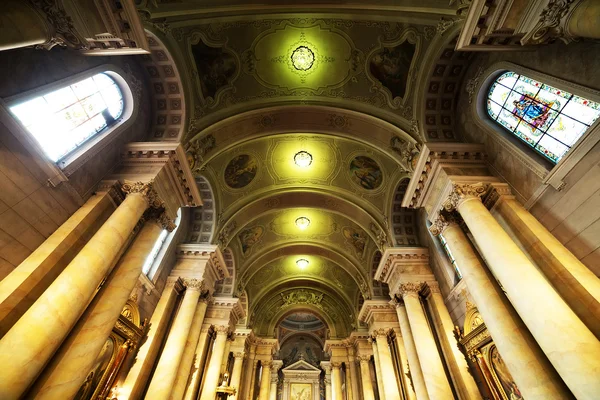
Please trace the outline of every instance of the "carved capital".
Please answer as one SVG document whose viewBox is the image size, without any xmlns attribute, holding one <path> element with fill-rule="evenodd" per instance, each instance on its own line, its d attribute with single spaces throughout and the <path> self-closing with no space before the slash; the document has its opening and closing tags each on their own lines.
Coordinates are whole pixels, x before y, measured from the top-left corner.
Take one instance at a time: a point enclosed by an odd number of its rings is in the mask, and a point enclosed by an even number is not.
<svg viewBox="0 0 600 400">
<path fill-rule="evenodd" d="M 35 10 L 39 12 L 45 17 L 47 25 L 51 27 L 53 31 L 53 37 L 44 43 L 36 46 L 36 49 L 44 49 L 49 50 L 56 45 L 63 46 L 68 46 L 77 49 L 88 49 L 89 45 L 85 39 L 78 33 L 74 27 L 73 22 L 62 7 L 60 2 L 53 0 L 26 0 Z"/>
<path fill-rule="evenodd" d="M 265 368 L 271 368 L 273 365 L 273 361 L 261 361 L 261 365 Z"/>
<path fill-rule="evenodd" d="M 242 359 L 245 358 L 245 353 L 243 352 L 236 352 L 232 355 L 234 355 L 234 358 L 238 359 Z"/>
<path fill-rule="evenodd" d="M 362 364 L 363 363 L 368 363 L 370 360 L 370 356 L 364 355 L 359 355 L 361 356 L 357 356 L 357 360 Z"/>
<path fill-rule="evenodd" d="M 342 365 L 342 363 L 340 362 L 331 362 L 330 364 L 333 369 L 340 369 Z"/>
<path fill-rule="evenodd" d="M 133 182 L 127 181 L 123 184 L 121 188 L 123 192 L 127 195 L 131 194 L 136 193 L 142 194 L 148 203 L 149 207 L 158 209 L 160 208 L 164 208 L 164 204 L 153 187 L 154 184 L 152 180 L 148 182 Z"/>
<path fill-rule="evenodd" d="M 228 333 L 229 327 L 226 325 L 216 325 L 214 328 L 217 335 L 227 335 Z"/>
<path fill-rule="evenodd" d="M 400 286 L 400 290 L 402 294 L 403 297 L 412 296 L 418 297 L 419 293 L 420 292 L 422 287 L 422 283 L 420 282 L 407 282 L 405 283 L 401 283 Z"/>
<path fill-rule="evenodd" d="M 566 27 L 570 14 L 574 10 L 574 6 L 580 1 L 576 0 L 550 0 L 544 10 L 540 13 L 538 22 L 535 26 L 520 42 L 524 45 L 533 45 L 550 43 L 556 39 L 559 39 L 568 44 L 576 38 L 570 35 Z"/>
<path fill-rule="evenodd" d="M 458 220 L 457 216 L 453 213 L 448 212 L 443 210 L 441 210 L 438 215 L 438 216 L 433 222 L 433 224 L 428 228 L 432 235 L 437 236 L 443 234 L 444 230 L 450 226 L 454 224 L 458 224 Z"/>
<path fill-rule="evenodd" d="M 440 294 L 441 292 L 439 285 L 437 282 L 427 282 L 426 284 L 428 287 L 430 292 L 432 293 L 436 293 Z"/>
<path fill-rule="evenodd" d="M 203 280 L 199 279 L 195 279 L 185 278 L 184 281 L 184 286 L 188 289 L 186 290 L 198 291 L 202 291 L 202 290 L 204 286 Z"/>
<path fill-rule="evenodd" d="M 381 328 L 380 329 L 374 330 L 372 333 L 373 337 L 375 338 L 382 337 L 387 338 L 388 330 L 389 329 Z"/>
<path fill-rule="evenodd" d="M 446 211 L 451 212 L 457 209 L 464 201 L 475 198 L 480 199 L 486 192 L 490 184 L 478 183 L 473 184 L 453 184 L 452 190 L 447 200 L 443 203 L 443 207 Z"/>
</svg>

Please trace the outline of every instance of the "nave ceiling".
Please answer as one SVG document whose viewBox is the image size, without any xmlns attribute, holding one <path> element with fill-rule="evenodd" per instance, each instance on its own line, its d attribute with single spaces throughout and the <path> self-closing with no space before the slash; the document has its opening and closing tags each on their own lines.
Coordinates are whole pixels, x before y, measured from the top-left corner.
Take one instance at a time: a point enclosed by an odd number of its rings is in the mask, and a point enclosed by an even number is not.
<svg viewBox="0 0 600 400">
<path fill-rule="evenodd" d="M 193 213 L 188 242 L 220 244 L 227 252 L 234 275 L 225 284 L 227 293 L 243 297 L 248 304 L 247 323 L 261 335 L 273 335 L 284 317 L 299 310 L 312 313 L 325 322 L 332 337 L 343 337 L 358 325 L 357 316 L 362 300 L 383 294 L 379 283 L 373 281 L 374 262 L 386 245 L 417 245 L 413 212 L 399 207 L 402 193 L 423 143 L 429 140 L 456 140 L 452 129 L 454 100 L 467 60 L 451 51 L 457 28 L 455 13 L 445 1 L 427 0 L 418 2 L 377 2 L 371 6 L 334 2 L 326 4 L 272 2 L 269 14 L 262 4 L 250 2 L 164 1 L 143 1 L 138 5 L 148 29 L 165 48 L 151 57 L 164 63 L 174 59 L 185 98 L 185 127 L 181 136 L 191 166 L 206 204 Z M 298 68 L 291 56 L 299 48 L 309 48 L 307 69 Z M 294 156 L 303 150 L 313 157 L 308 167 L 295 165 Z M 302 216 L 311 221 L 304 231 L 295 222 Z M 154 140 L 170 140 L 155 131 Z M 299 267 L 298 260 L 308 261 L 308 266 Z M 406 233 L 411 239 L 397 239 Z"/>
</svg>

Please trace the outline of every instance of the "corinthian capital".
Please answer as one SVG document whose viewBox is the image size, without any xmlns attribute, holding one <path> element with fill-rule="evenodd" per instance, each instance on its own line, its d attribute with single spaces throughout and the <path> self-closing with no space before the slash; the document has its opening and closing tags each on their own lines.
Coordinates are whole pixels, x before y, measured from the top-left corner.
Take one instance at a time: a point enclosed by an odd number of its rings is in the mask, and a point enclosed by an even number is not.
<svg viewBox="0 0 600 400">
<path fill-rule="evenodd" d="M 400 284 L 400 290 L 402 293 L 403 297 L 412 296 L 418 296 L 420 291 L 422 287 L 422 283 L 420 282 L 406 282 Z"/>
<path fill-rule="evenodd" d="M 203 289 L 204 285 L 203 280 L 186 278 L 185 280 L 184 278 L 184 284 L 188 291 L 189 290 L 200 291 Z"/>
<path fill-rule="evenodd" d="M 142 194 L 148 203 L 149 207 L 158 209 L 159 208 L 164 208 L 164 204 L 153 187 L 154 183 L 152 179 L 148 182 L 136 182 L 126 181 L 122 186 L 122 191 L 127 195 L 131 194 L 136 193 Z"/>
<path fill-rule="evenodd" d="M 361 356 L 357 356 L 358 361 L 361 363 L 368 363 L 370 360 L 370 356 L 364 355 L 359 355 Z"/>
<path fill-rule="evenodd" d="M 333 369 L 337 369 L 341 368 L 342 364 L 341 362 L 331 362 L 330 364 Z"/>
<path fill-rule="evenodd" d="M 445 210 L 450 212 L 456 210 L 460 204 L 466 200 L 476 198 L 481 198 L 486 192 L 490 184 L 479 183 L 469 184 L 458 184 L 454 183 L 452 189 L 452 190 L 447 200 L 443 203 L 443 207 Z"/>
</svg>

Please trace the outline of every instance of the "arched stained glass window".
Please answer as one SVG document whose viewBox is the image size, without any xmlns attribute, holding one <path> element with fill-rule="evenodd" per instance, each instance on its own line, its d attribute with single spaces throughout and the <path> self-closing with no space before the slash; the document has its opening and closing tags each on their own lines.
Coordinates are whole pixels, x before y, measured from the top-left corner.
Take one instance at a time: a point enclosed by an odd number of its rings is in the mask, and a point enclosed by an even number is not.
<svg viewBox="0 0 600 400">
<path fill-rule="evenodd" d="M 600 104 L 551 86 L 537 81 L 526 76 L 510 71 L 499 76 L 490 87 L 487 99 L 487 110 L 490 117 L 554 163 L 558 162 L 581 137 L 600 115 Z"/>
<path fill-rule="evenodd" d="M 10 107 L 11 111 L 35 138 L 51 161 L 57 162 L 88 140 L 114 123 L 121 117 L 124 109 L 123 95 L 119 87 L 113 79 L 106 73 L 101 73 Z"/>
</svg>

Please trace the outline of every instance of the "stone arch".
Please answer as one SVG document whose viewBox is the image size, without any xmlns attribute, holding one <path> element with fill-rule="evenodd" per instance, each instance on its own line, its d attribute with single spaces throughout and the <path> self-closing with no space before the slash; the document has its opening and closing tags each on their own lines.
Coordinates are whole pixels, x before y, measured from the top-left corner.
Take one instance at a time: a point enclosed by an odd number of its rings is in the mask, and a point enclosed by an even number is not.
<svg viewBox="0 0 600 400">
<path fill-rule="evenodd" d="M 203 203 L 202 207 L 197 207 L 192 214 L 191 231 L 188 240 L 192 242 L 205 243 L 213 243 L 214 232 L 215 228 L 215 210 L 214 197 L 211 185 L 203 176 L 197 176 L 196 181 Z"/>
<path fill-rule="evenodd" d="M 338 330 L 334 321 L 325 313 L 317 307 L 309 304 L 305 304 L 301 305 L 298 305 L 283 309 L 276 313 L 269 323 L 268 328 L 268 332 L 274 332 L 276 328 L 283 319 L 287 316 L 295 312 L 302 311 L 308 311 L 314 314 L 324 322 L 328 330 L 331 337 L 338 337 Z"/>
<path fill-rule="evenodd" d="M 410 180 L 409 178 L 404 178 L 399 183 L 392 199 L 391 214 L 391 223 L 393 246 L 418 246 L 419 243 L 416 226 L 416 219 L 415 210 L 404 207 L 401 206 Z"/>
<path fill-rule="evenodd" d="M 142 64 L 148 74 L 151 86 L 153 113 L 150 133 L 148 139 L 152 141 L 180 141 L 185 130 L 186 119 L 186 104 L 181 76 L 174 58 L 162 40 L 154 33 L 146 30 L 150 50 L 150 54 L 141 56 Z"/>
</svg>

